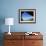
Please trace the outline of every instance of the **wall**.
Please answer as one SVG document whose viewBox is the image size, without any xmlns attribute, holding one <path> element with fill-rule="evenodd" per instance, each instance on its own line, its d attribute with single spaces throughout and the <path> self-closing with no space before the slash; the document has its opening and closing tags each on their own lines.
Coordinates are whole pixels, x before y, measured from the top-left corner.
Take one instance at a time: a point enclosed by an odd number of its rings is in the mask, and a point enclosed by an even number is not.
<svg viewBox="0 0 46 46">
<path fill-rule="evenodd" d="M 16 0 L 0 0 L 1 2 L 1 10 L 0 8 L 1 11 L 0 18 L 3 17 L 1 18 L 6 17 L 4 18 L 8 17 L 12 17 L 15 18 L 15 25 L 11 27 L 11 31 L 36 31 L 45 32 L 46 30 L 46 25 L 45 27 L 46 23 L 46 20 L 45 22 L 46 18 L 46 8 L 45 4 L 46 6 L 46 1 L 44 0 L 43 1 L 39 0 L 18 0 L 20 1 Z M 32 8 L 33 10 L 33 8 L 36 9 L 36 24 L 19 24 L 18 22 L 19 18 L 18 20 L 19 12 L 18 10 L 20 9 L 24 9 L 22 8 L 27 9 L 25 8 L 30 9 Z M 8 27 L 6 25 L 2 25 L 1 28 L 2 32 L 8 31 Z"/>
<path fill-rule="evenodd" d="M 32 31 L 32 32 L 38 31 L 39 32 L 40 31 L 40 32 L 46 32 L 46 1 L 45 0 L 0 0 L 0 21 L 2 22 L 0 23 L 0 32 L 8 32 L 8 26 L 5 25 L 3 21 L 6 17 L 12 17 L 15 18 L 15 23 L 14 26 L 11 27 L 11 30 L 13 32 L 15 31 L 15 32 L 20 32 L 21 31 L 21 32 L 26 32 L 29 31 L 30 32 Z M 24 8 L 24 9 L 31 9 L 32 8 L 32 9 L 36 9 L 36 24 L 20 24 L 18 22 L 19 19 L 18 19 L 18 16 L 19 16 L 19 11 L 18 11 L 19 9 L 23 9 Z M 2 19 L 3 19 L 3 20 Z M 2 21 L 1 20 L 2 20 Z M 3 23 L 2 23 L 3 22 Z"/>
</svg>

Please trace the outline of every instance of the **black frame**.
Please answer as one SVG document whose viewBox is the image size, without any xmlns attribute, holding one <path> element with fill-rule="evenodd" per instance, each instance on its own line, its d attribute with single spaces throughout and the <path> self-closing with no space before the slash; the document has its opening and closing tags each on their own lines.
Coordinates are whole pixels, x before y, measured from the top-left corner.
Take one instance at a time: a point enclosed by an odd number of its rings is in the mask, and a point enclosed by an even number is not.
<svg viewBox="0 0 46 46">
<path fill-rule="evenodd" d="M 19 23 L 36 23 L 36 9 L 19 9 Z M 22 13 L 25 12 L 25 11 L 30 13 L 31 14 L 32 14 L 33 19 L 29 21 L 30 20 L 26 21 L 22 20 Z"/>
</svg>

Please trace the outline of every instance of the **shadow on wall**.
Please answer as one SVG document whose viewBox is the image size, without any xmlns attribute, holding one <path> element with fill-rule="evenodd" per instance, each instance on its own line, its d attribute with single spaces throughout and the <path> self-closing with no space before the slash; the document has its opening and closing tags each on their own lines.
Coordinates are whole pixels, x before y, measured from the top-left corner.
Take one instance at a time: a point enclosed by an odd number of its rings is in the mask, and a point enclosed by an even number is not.
<svg viewBox="0 0 46 46">
<path fill-rule="evenodd" d="M 0 16 L 0 46 L 3 46 L 3 38 L 4 40 L 3 35 L 4 33 L 2 31 L 2 26 L 5 22 L 5 17 L 4 16 Z"/>
</svg>

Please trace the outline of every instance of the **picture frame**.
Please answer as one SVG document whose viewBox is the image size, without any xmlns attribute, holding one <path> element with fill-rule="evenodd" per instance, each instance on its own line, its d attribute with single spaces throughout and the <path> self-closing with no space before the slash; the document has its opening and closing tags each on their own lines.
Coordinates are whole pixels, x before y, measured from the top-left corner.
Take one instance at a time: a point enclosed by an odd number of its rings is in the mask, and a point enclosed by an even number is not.
<svg viewBox="0 0 46 46">
<path fill-rule="evenodd" d="M 19 23 L 36 23 L 36 9 L 19 9 Z"/>
</svg>

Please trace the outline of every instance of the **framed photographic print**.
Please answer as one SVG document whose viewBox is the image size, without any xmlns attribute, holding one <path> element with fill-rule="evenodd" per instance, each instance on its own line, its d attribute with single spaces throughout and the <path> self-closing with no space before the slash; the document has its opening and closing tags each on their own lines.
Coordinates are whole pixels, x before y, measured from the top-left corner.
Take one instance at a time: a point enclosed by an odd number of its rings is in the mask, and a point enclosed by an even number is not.
<svg viewBox="0 0 46 46">
<path fill-rule="evenodd" d="M 19 23 L 36 23 L 36 9 L 19 9 Z"/>
</svg>

